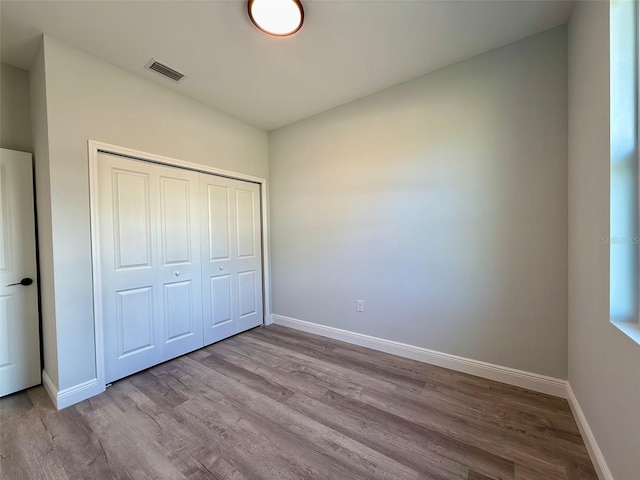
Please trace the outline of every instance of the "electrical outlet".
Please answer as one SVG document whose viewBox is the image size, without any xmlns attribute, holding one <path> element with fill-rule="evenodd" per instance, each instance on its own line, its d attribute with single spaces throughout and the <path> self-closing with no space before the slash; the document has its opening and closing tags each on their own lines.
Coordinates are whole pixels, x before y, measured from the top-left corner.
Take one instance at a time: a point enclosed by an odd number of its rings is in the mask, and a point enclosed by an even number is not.
<svg viewBox="0 0 640 480">
<path fill-rule="evenodd" d="M 364 301 L 362 300 L 357 300 L 356 303 L 356 310 L 359 312 L 364 312 Z"/>
</svg>

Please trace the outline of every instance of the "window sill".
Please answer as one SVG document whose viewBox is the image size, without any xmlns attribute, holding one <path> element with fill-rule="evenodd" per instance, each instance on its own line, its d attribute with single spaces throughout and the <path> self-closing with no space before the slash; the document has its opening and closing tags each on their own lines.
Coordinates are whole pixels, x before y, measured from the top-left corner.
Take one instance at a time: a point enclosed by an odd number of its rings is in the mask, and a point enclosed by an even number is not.
<svg viewBox="0 0 640 480">
<path fill-rule="evenodd" d="M 612 319 L 611 323 L 638 345 L 640 345 L 640 323 L 636 322 L 622 321 Z"/>
</svg>

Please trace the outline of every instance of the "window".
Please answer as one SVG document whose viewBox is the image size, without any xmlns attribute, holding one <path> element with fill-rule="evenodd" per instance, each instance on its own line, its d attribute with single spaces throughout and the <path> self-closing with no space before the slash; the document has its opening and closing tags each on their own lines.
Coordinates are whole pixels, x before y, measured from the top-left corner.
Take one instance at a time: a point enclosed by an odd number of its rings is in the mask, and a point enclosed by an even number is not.
<svg viewBox="0 0 640 480">
<path fill-rule="evenodd" d="M 610 234 L 609 238 L 610 258 L 610 320 L 621 330 L 640 344 L 639 304 L 640 292 L 639 279 L 640 275 L 639 238 L 640 209 L 638 192 L 639 176 L 638 141 L 638 54 L 639 50 L 638 35 L 639 12 L 637 0 L 612 0 L 610 14 L 610 203 Z"/>
</svg>

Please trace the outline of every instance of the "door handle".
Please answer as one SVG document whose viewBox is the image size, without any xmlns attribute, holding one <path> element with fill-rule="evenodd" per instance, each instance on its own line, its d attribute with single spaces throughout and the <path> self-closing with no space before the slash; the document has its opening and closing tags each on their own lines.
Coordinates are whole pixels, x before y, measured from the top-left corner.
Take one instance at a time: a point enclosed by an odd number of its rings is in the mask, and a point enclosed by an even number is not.
<svg viewBox="0 0 640 480">
<path fill-rule="evenodd" d="M 20 282 L 14 283 L 5 286 L 7 287 L 20 285 L 23 286 L 29 286 L 33 284 L 33 280 L 31 278 L 25 277 L 27 278 L 23 278 Z"/>
</svg>

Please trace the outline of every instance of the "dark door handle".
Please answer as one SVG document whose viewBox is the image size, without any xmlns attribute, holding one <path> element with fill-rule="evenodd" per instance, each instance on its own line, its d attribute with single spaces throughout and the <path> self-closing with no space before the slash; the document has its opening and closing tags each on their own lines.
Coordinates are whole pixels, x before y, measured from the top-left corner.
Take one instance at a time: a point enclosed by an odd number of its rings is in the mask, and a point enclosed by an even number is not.
<svg viewBox="0 0 640 480">
<path fill-rule="evenodd" d="M 29 285 L 33 284 L 33 280 L 30 278 L 23 278 L 20 282 L 14 283 L 5 286 L 7 287 L 20 285 L 23 286 L 31 286 Z"/>
</svg>

